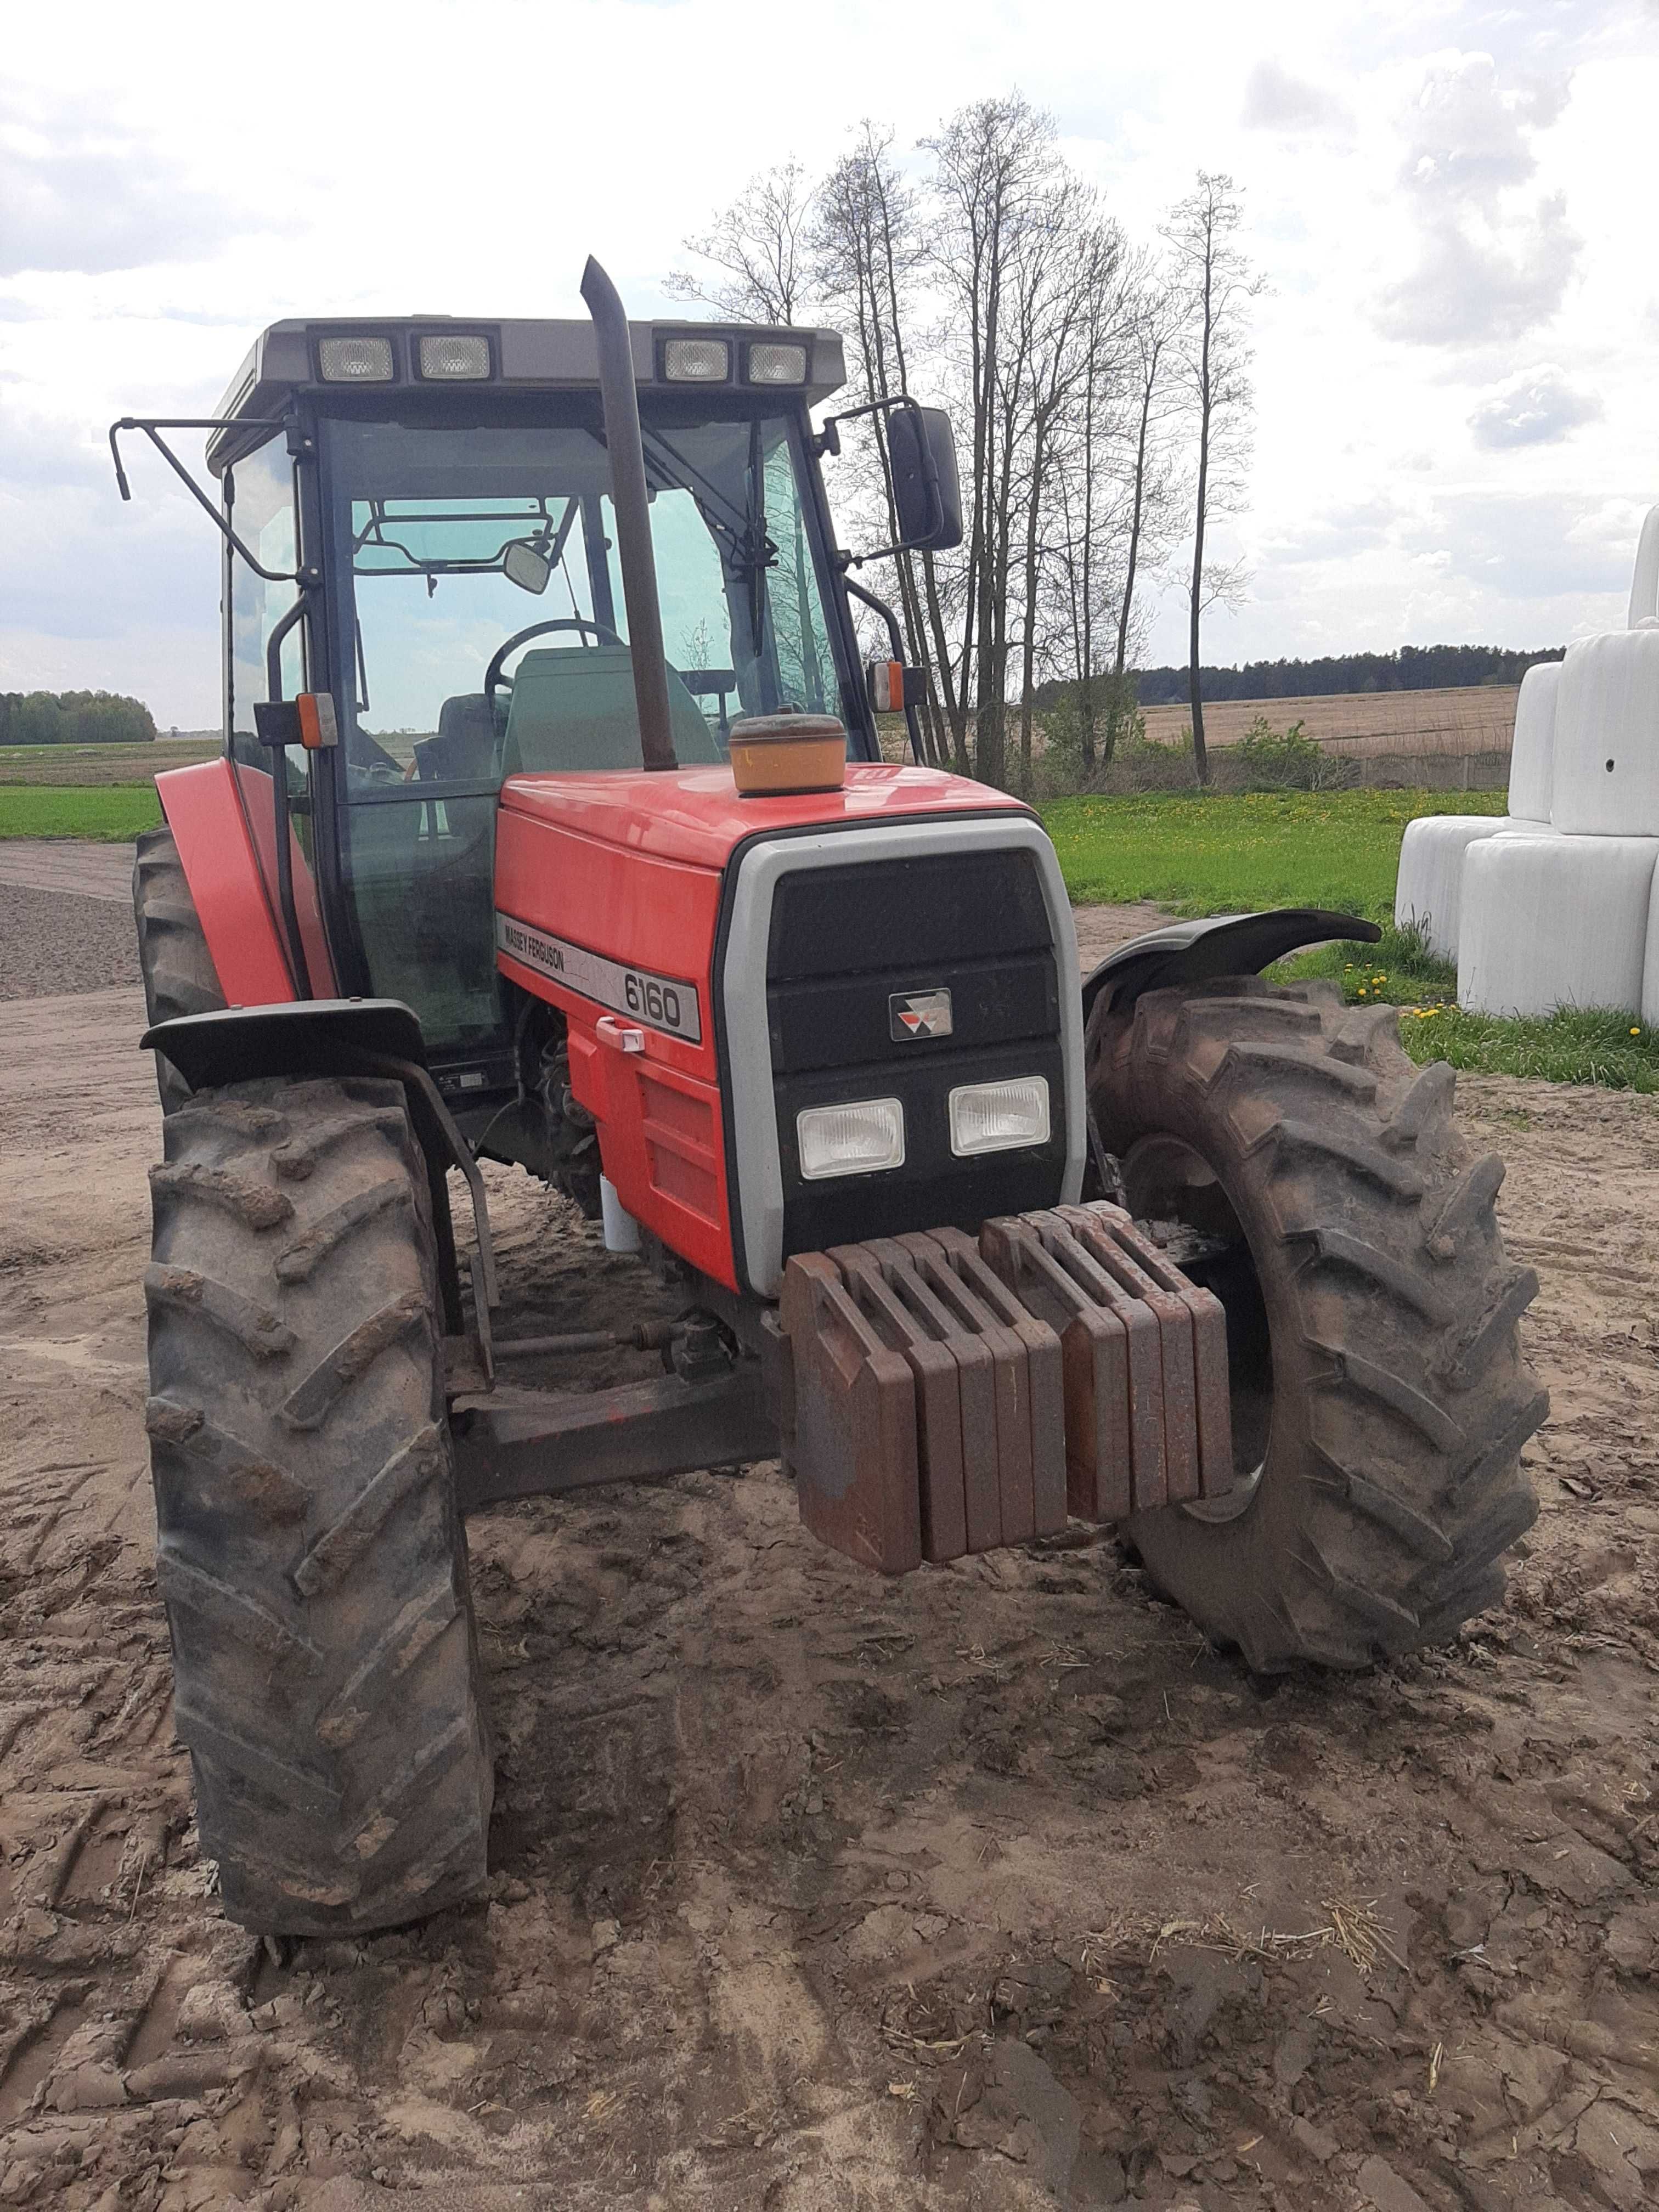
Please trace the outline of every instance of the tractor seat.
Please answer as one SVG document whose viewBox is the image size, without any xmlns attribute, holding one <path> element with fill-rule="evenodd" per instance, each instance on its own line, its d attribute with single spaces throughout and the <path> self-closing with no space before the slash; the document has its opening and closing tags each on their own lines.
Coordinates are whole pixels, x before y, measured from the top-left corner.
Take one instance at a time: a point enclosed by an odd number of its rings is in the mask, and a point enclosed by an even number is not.
<svg viewBox="0 0 1659 2212">
<path fill-rule="evenodd" d="M 484 695 L 453 696 L 442 702 L 435 736 L 416 741 L 413 749 L 421 780 L 427 782 L 489 779 L 494 775 L 497 729 Z"/>
<path fill-rule="evenodd" d="M 525 653 L 514 674 L 504 749 L 503 773 L 604 771 L 640 768 L 641 749 L 630 654 L 625 647 L 540 649 Z M 719 764 L 722 757 L 714 733 L 672 666 L 667 670 L 671 734 L 681 765 Z"/>
</svg>

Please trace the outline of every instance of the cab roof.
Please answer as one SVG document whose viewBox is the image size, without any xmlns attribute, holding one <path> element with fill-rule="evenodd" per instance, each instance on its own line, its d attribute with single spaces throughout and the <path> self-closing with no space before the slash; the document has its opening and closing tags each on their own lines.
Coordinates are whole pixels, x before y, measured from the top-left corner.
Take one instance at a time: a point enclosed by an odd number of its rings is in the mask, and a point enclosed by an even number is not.
<svg viewBox="0 0 1659 2212">
<path fill-rule="evenodd" d="M 297 393 L 454 389 L 501 392 L 599 389 L 598 354 L 593 326 L 587 319 L 515 320 L 430 316 L 283 320 L 268 326 L 257 339 L 216 411 L 223 417 L 264 422 L 283 416 Z M 842 340 L 829 330 L 738 324 L 663 320 L 629 324 L 635 376 L 641 387 L 712 392 L 766 392 L 813 405 L 827 398 L 846 381 Z M 390 374 L 330 378 L 325 368 L 325 341 L 356 338 L 386 342 Z M 471 374 L 462 379 L 422 374 L 422 337 L 483 340 L 477 358 L 488 361 L 488 374 Z M 674 339 L 725 342 L 727 374 L 684 380 L 666 375 L 667 349 Z M 805 348 L 805 382 L 753 377 L 749 368 L 755 349 L 772 345 Z M 212 440 L 208 458 L 216 471 L 239 441 L 228 428 Z"/>
</svg>

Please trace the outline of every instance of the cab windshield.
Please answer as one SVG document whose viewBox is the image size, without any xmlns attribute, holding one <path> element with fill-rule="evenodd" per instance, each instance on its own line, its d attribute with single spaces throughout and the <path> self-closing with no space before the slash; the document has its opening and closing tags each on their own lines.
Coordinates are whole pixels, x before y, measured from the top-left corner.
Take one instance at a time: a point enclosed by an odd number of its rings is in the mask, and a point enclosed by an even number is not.
<svg viewBox="0 0 1659 2212">
<path fill-rule="evenodd" d="M 352 780 L 471 781 L 520 769 L 583 769 L 638 765 L 626 611 L 615 542 L 607 456 L 597 428 L 445 428 L 377 422 L 328 424 L 337 576 L 350 584 L 343 635 L 353 639 L 356 680 L 345 754 Z M 732 717 L 789 707 L 837 712 L 840 690 L 787 419 L 645 424 L 652 525 L 677 752 L 684 764 L 722 757 Z"/>
<path fill-rule="evenodd" d="M 331 418 L 322 423 L 335 634 L 347 647 L 337 692 L 343 770 L 343 868 L 374 990 L 413 1006 L 434 1050 L 479 1051 L 501 1033 L 492 896 L 495 795 L 506 775 L 638 768 L 641 756 L 606 453 L 597 416 L 589 423 L 459 426 Z M 674 748 L 683 767 L 724 759 L 732 719 L 787 708 L 839 713 L 843 690 L 815 531 L 800 491 L 799 425 L 789 417 L 646 420 L 643 428 Z"/>
</svg>

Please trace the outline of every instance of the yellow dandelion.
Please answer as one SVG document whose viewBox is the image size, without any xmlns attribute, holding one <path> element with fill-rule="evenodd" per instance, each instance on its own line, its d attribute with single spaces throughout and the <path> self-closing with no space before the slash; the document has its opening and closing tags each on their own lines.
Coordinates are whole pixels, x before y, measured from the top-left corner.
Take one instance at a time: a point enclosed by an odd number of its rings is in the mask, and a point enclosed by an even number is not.
<svg viewBox="0 0 1659 2212">
<path fill-rule="evenodd" d="M 1358 996 L 1362 999 L 1365 998 L 1367 994 L 1365 987 L 1362 986 L 1358 988 Z"/>
<path fill-rule="evenodd" d="M 1632 1036 L 1639 1036 L 1641 1033 L 1639 1027 L 1634 1025 L 1631 1027 L 1629 1033 Z"/>
</svg>

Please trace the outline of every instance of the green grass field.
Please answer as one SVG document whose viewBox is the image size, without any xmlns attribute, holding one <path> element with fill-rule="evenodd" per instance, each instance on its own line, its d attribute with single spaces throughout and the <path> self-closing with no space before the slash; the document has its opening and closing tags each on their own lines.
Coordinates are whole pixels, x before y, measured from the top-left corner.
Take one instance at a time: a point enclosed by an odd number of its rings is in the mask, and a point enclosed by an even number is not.
<svg viewBox="0 0 1659 2212">
<path fill-rule="evenodd" d="M 90 787 L 58 785 L 34 787 L 0 784 L 0 839 L 77 839 L 126 843 L 161 820 L 159 800 L 153 785 L 113 785 Z"/>
<path fill-rule="evenodd" d="M 1457 1068 L 1659 1093 L 1659 1042 L 1631 1012 L 1604 1009 L 1571 1009 L 1544 1018 L 1501 1019 L 1459 1009 L 1455 970 L 1429 957 L 1414 933 L 1396 932 L 1390 923 L 1400 847 L 1406 823 L 1422 814 L 1504 812 L 1502 793 L 1356 792 L 1199 796 L 1176 793 L 1059 800 L 1042 809 L 1074 902 L 1154 900 L 1185 915 L 1200 915 L 1284 905 L 1311 905 L 1358 914 L 1385 926 L 1376 947 L 1335 944 L 1281 964 L 1283 979 L 1316 975 L 1337 979 L 1350 1002 L 1398 1004 L 1403 1047 L 1420 1064 L 1443 1059 Z"/>
<path fill-rule="evenodd" d="M 1282 963 L 1273 973 L 1277 980 L 1321 975 L 1338 981 L 1349 1004 L 1389 1003 L 1401 1007 L 1401 1042 L 1419 1064 L 1443 1059 L 1456 1068 L 1659 1093 L 1659 1031 L 1651 1031 L 1632 1012 L 1607 1009 L 1567 1009 L 1548 1017 L 1503 1019 L 1464 1011 L 1456 1005 L 1456 971 L 1427 955 L 1416 932 L 1385 927 L 1382 940 L 1373 948 L 1334 943 Z"/>
<path fill-rule="evenodd" d="M 1155 900 L 1182 914 L 1200 915 L 1284 905 L 1311 905 L 1359 913 L 1380 921 L 1391 915 L 1399 850 L 1406 823 L 1421 814 L 1451 812 L 1502 814 L 1504 793 L 1362 791 L 1322 793 L 1293 792 L 1205 796 L 1181 793 L 1069 799 L 1045 805 L 1041 814 L 1055 843 L 1068 890 L 1076 902 Z"/>
</svg>

